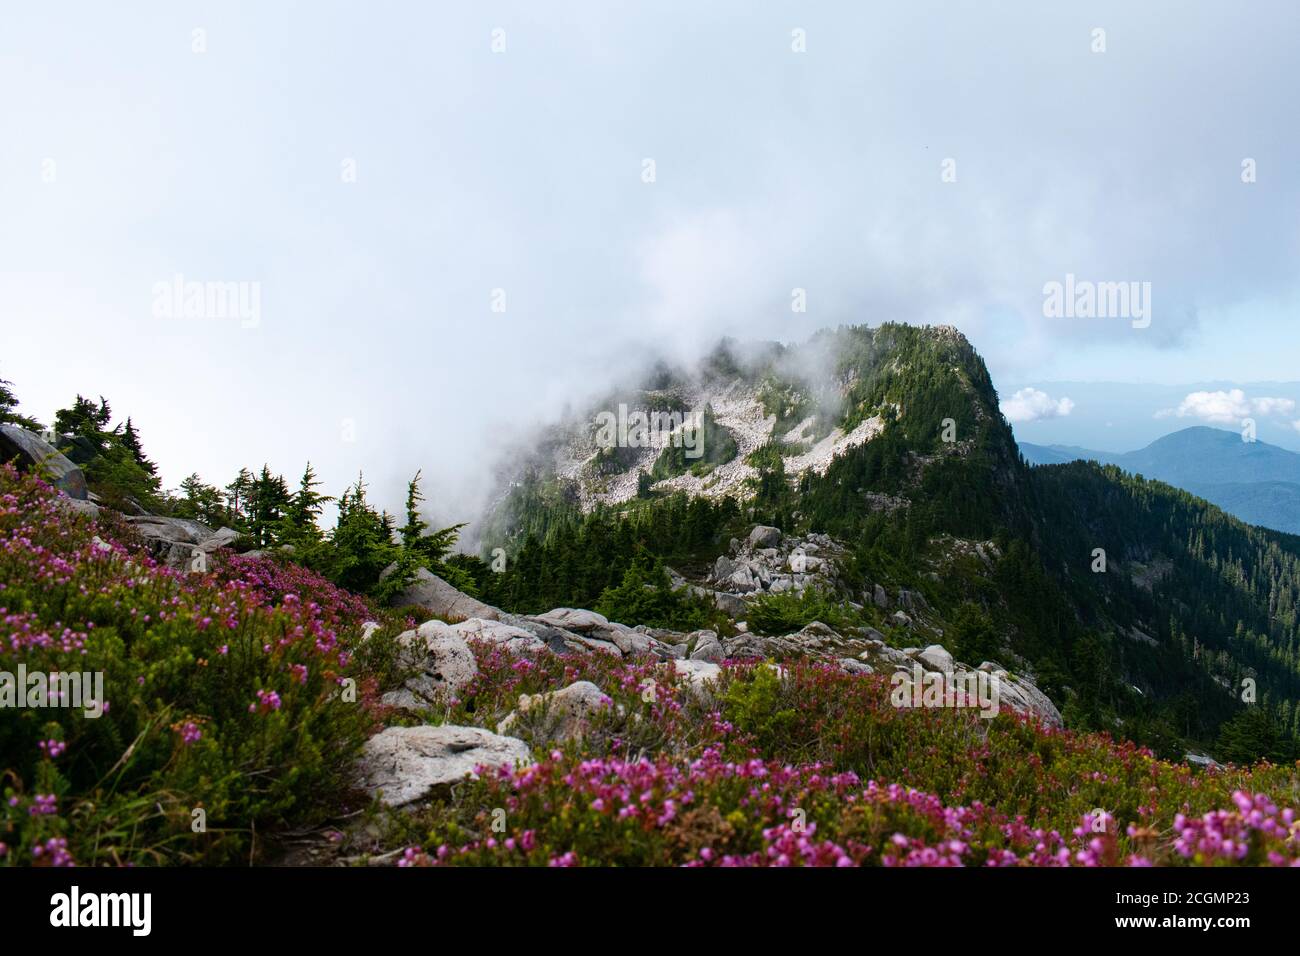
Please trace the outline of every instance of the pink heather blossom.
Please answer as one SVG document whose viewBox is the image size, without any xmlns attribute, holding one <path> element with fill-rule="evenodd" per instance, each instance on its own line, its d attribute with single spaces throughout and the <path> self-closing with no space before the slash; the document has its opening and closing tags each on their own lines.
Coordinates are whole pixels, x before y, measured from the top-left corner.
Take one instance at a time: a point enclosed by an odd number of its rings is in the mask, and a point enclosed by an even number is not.
<svg viewBox="0 0 1300 956">
<path fill-rule="evenodd" d="M 39 742 L 39 748 L 45 755 L 51 759 L 57 758 L 66 751 L 67 747 L 66 743 L 56 739 L 43 740 Z"/>
<path fill-rule="evenodd" d="M 258 712 L 265 713 L 281 709 L 282 701 L 280 695 L 276 692 L 272 690 L 259 690 L 257 693 L 258 700 L 254 703 L 249 705 L 249 712 L 254 713 Z"/>
</svg>

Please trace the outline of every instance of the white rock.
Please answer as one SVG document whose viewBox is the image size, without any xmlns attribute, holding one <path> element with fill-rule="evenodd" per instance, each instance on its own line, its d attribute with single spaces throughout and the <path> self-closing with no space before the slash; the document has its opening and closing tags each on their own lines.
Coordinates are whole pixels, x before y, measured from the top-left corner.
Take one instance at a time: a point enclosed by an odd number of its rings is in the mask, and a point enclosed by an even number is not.
<svg viewBox="0 0 1300 956">
<path fill-rule="evenodd" d="M 721 668 L 718 664 L 711 662 L 679 659 L 672 662 L 677 674 L 686 676 L 692 685 L 701 686 L 717 681 L 721 675 Z"/>
<path fill-rule="evenodd" d="M 689 658 L 693 661 L 704 661 L 719 663 L 725 660 L 726 654 L 716 632 L 709 630 L 697 632 L 695 646 Z"/>
<path fill-rule="evenodd" d="M 435 620 L 426 622 L 416 630 L 403 632 L 397 639 L 400 649 L 400 660 L 403 665 L 416 668 L 416 672 L 403 683 L 401 690 L 384 695 L 383 702 L 396 706 L 410 707 L 416 704 L 427 706 L 453 694 L 471 681 L 478 673 L 476 660 L 462 635 L 447 624 Z"/>
<path fill-rule="evenodd" d="M 359 783 L 371 795 L 378 796 L 386 806 L 399 807 L 427 798 L 437 790 L 467 778 L 474 778 L 476 766 L 520 766 L 532 762 L 527 744 L 515 738 L 500 736 L 480 728 L 446 725 L 436 726 L 424 725 L 412 727 L 389 727 L 366 742 L 358 766 Z"/>
<path fill-rule="evenodd" d="M 782 532 L 775 527 L 758 525 L 750 533 L 747 540 L 748 547 L 752 550 L 779 546 L 782 538 Z"/>
<path fill-rule="evenodd" d="M 951 674 L 955 668 L 955 661 L 951 654 L 941 645 L 934 644 L 917 653 L 915 657 L 929 669 Z"/>
<path fill-rule="evenodd" d="M 534 619 L 551 626 L 578 633 L 583 633 L 598 628 L 607 628 L 610 622 L 602 615 L 590 610 L 569 608 L 557 608 L 540 615 L 536 615 Z"/>
<path fill-rule="evenodd" d="M 449 627 L 464 638 L 478 640 L 503 646 L 509 653 L 516 654 L 538 651 L 546 647 L 545 643 L 532 633 L 522 628 L 496 621 L 479 618 L 470 618 Z"/>
</svg>

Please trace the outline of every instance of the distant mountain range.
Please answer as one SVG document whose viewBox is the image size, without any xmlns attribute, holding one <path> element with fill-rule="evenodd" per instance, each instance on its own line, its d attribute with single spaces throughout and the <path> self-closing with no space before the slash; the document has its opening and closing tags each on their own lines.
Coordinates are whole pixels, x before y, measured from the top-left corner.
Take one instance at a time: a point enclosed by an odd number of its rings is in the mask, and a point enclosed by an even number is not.
<svg viewBox="0 0 1300 956">
<path fill-rule="evenodd" d="M 1300 535 L 1300 455 L 1262 441 L 1245 442 L 1238 432 L 1206 427 L 1191 427 L 1160 438 L 1142 449 L 1121 454 L 1063 445 L 1019 444 L 1021 452 L 1032 465 L 1057 464 L 1078 460 L 1092 460 L 1174 485 L 1217 505 L 1225 511 L 1249 523 Z"/>
</svg>

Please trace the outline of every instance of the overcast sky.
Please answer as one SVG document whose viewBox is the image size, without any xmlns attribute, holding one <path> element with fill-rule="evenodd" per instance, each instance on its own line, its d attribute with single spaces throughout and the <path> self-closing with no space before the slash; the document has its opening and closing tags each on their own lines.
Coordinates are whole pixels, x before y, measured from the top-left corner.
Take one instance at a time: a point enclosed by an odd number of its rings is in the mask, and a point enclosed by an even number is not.
<svg viewBox="0 0 1300 956">
<path fill-rule="evenodd" d="M 46 419 L 77 392 L 103 395 L 135 421 L 170 486 L 192 470 L 223 485 L 242 464 L 297 474 L 311 457 L 334 493 L 364 467 L 381 502 L 395 507 L 404 477 L 423 467 L 449 513 L 482 488 L 485 463 L 505 441 L 657 348 L 688 358 L 721 333 L 798 341 L 823 325 L 891 321 L 956 323 L 984 354 L 1004 399 L 1034 381 L 1251 382 L 1296 379 L 1300 140 L 1296 116 L 1300 6 L 1293 1 L 1090 3 L 565 3 L 97 2 L 8 4 L 0 34 L 0 376 L 13 381 L 26 411 Z M 1070 275 L 1096 282 L 1151 282 L 1151 321 L 1044 317 L 1044 285 Z M 184 281 L 244 284 L 256 321 L 159 309 L 157 285 Z M 1024 407 L 1061 411 L 1063 395 L 1024 395 Z M 806 289 L 807 312 L 791 311 L 792 289 Z"/>
</svg>

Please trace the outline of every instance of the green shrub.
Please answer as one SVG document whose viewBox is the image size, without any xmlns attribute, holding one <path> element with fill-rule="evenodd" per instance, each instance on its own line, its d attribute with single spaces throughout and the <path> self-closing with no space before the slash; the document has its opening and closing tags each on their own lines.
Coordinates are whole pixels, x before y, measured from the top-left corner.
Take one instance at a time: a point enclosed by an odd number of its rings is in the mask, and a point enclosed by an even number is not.
<svg viewBox="0 0 1300 956">
<path fill-rule="evenodd" d="M 783 635 L 797 631 L 817 620 L 835 629 L 856 625 L 858 616 L 850 609 L 813 587 L 807 587 L 801 591 L 765 592 L 750 603 L 746 618 L 750 631 L 766 635 Z"/>
<path fill-rule="evenodd" d="M 794 708 L 782 706 L 782 680 L 775 667 L 769 666 L 757 666 L 750 671 L 747 680 L 738 678 L 731 680 L 723 695 L 723 716 L 740 732 L 751 736 L 759 752 L 767 752 L 788 733 L 795 720 Z"/>
</svg>

